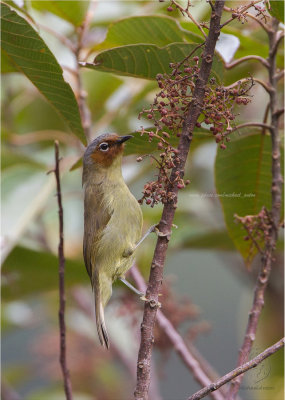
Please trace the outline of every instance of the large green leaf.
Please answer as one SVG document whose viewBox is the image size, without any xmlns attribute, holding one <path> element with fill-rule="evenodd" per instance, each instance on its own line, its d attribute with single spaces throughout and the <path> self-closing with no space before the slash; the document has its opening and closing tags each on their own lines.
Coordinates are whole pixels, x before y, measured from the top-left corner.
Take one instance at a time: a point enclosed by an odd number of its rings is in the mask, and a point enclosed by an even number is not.
<svg viewBox="0 0 285 400">
<path fill-rule="evenodd" d="M 125 18 L 110 25 L 108 31 L 106 38 L 101 44 L 97 45 L 92 49 L 96 50 L 100 50 L 133 44 L 154 44 L 160 47 L 165 46 L 174 42 L 184 42 L 185 40 L 198 43 L 204 42 L 202 37 L 189 31 L 182 29 L 176 20 L 170 17 L 157 15 L 159 16 L 137 16 Z"/>
<path fill-rule="evenodd" d="M 79 1 L 74 0 L 72 1 L 67 0 L 62 1 L 52 0 L 38 1 L 34 0 L 30 2 L 34 8 L 40 11 L 47 11 L 54 14 L 76 26 L 81 25 L 85 18 L 89 5 L 89 0 Z"/>
<path fill-rule="evenodd" d="M 257 249 L 250 250 L 251 245 L 250 241 L 245 241 L 246 232 L 240 224 L 235 223 L 234 218 L 234 214 L 241 216 L 257 214 L 263 206 L 271 209 L 271 138 L 267 135 L 254 133 L 246 136 L 233 135 L 233 138 L 225 150 L 218 149 L 215 166 L 215 171 L 216 189 L 223 209 L 226 225 L 230 236 L 236 247 L 243 257 L 248 267 L 257 253 Z"/>
<path fill-rule="evenodd" d="M 96 56 L 93 63 L 81 63 L 82 66 L 93 69 L 108 72 L 112 72 L 116 74 L 148 79 L 154 79 L 158 73 L 170 73 L 172 68 L 168 67 L 170 63 L 180 62 L 195 49 L 197 48 L 197 44 L 173 43 L 161 48 L 152 44 L 140 44 L 128 45 L 107 50 L 100 53 Z M 214 59 L 212 71 L 213 73 L 219 81 L 222 79 L 223 71 L 223 64 L 217 55 Z M 200 48 L 194 53 L 199 56 L 203 50 Z"/>
<path fill-rule="evenodd" d="M 21 297 L 27 295 L 31 295 L 49 290 L 56 290 L 58 287 L 58 257 L 50 253 L 36 251 L 22 247 L 15 247 L 4 262 L 2 272 L 2 299 L 7 300 Z M 71 260 L 66 260 L 65 280 L 67 287 L 73 284 L 80 283 L 88 283 L 89 279 L 84 266 L 83 262 Z"/>
<path fill-rule="evenodd" d="M 78 106 L 73 92 L 69 84 L 64 81 L 63 76 L 63 71 L 54 56 L 41 38 L 28 22 L 5 4 L 1 2 L 1 43 L 2 49 L 19 70 L 23 72 L 45 97 L 65 120 L 74 134 L 85 144 L 86 140 L 81 122 Z"/>
</svg>

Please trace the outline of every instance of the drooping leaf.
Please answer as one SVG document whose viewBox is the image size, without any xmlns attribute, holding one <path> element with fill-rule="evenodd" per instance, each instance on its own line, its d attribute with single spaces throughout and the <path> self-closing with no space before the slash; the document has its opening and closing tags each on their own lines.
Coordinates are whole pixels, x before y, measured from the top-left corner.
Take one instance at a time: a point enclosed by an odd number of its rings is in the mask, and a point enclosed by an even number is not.
<svg viewBox="0 0 285 400">
<path fill-rule="evenodd" d="M 74 134 L 85 144 L 86 140 L 81 122 L 78 106 L 73 92 L 69 84 L 64 81 L 63 76 L 63 71 L 54 56 L 41 38 L 28 22 L 5 4 L 1 2 L 1 45 L 8 58 L 14 63 L 17 68 L 23 72 L 53 106 L 64 119 Z"/>
<path fill-rule="evenodd" d="M 165 16 L 158 15 L 156 16 L 137 16 L 125 18 L 115 22 L 109 26 L 106 38 L 103 42 L 93 48 L 93 50 L 101 50 L 133 44 L 154 44 L 160 47 L 162 47 L 175 42 L 184 42 L 186 38 L 188 42 L 193 42 L 200 43 L 204 40 L 199 36 L 181 28 L 181 27 L 175 19 Z"/>
<path fill-rule="evenodd" d="M 225 150 L 218 149 L 216 158 L 215 169 L 215 173 L 216 189 L 222 206 L 226 224 L 229 234 L 235 246 L 242 256 L 249 267 L 257 251 L 252 245 L 250 241 L 245 241 L 246 232 L 242 226 L 234 222 L 234 213 L 240 216 L 253 215 L 258 213 L 263 206 L 271 209 L 271 141 L 269 136 L 258 133 L 253 133 L 246 136 L 233 135 L 233 138 Z"/>
<path fill-rule="evenodd" d="M 84 20 L 89 6 L 89 0 L 80 1 L 72 0 L 74 1 L 50 0 L 52 1 L 47 0 L 43 1 L 35 0 L 31 1 L 32 7 L 40 11 L 45 11 L 49 12 L 58 16 L 64 20 L 69 22 L 76 26 L 80 26 Z"/>
<path fill-rule="evenodd" d="M 2 299 L 9 300 L 20 298 L 24 296 L 32 295 L 50 290 L 56 290 L 58 287 L 58 257 L 48 252 L 35 251 L 24 247 L 16 246 L 5 261 L 2 268 Z M 88 283 L 88 279 L 83 262 L 71 260 L 66 260 L 65 276 L 65 280 L 67 287 L 76 283 Z"/>
<path fill-rule="evenodd" d="M 168 64 L 182 61 L 184 58 L 197 48 L 197 44 L 173 43 L 161 48 L 152 44 L 140 44 L 128 45 L 107 50 L 100 53 L 96 56 L 93 63 L 81 63 L 82 66 L 93 69 L 107 72 L 111 72 L 116 74 L 148 79 L 154 79 L 158 73 L 169 73 L 172 71 Z M 213 65 L 212 72 L 219 82 L 222 80 L 223 72 L 223 64 L 218 56 L 215 55 Z M 200 55 L 202 51 L 200 47 L 195 51 L 195 55 Z"/>
</svg>

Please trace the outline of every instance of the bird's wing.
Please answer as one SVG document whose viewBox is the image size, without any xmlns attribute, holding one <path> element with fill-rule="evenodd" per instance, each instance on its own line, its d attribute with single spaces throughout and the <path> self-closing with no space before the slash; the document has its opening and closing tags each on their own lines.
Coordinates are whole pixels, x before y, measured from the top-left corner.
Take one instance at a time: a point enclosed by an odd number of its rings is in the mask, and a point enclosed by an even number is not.
<svg viewBox="0 0 285 400">
<path fill-rule="evenodd" d="M 103 195 L 100 190 L 96 191 L 90 190 L 85 190 L 84 207 L 84 229 L 83 252 L 85 265 L 93 286 L 94 280 L 94 273 L 96 254 L 98 250 L 99 243 L 102 236 L 103 231 L 107 225 L 111 217 L 112 213 L 108 209 L 104 203 L 104 199 Z"/>
</svg>

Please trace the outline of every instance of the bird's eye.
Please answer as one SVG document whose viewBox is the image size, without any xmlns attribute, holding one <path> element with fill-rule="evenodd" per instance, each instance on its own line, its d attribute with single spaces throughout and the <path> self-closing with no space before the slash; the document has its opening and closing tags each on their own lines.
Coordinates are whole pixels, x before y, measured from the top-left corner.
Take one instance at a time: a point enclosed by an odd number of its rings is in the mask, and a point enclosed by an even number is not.
<svg viewBox="0 0 285 400">
<path fill-rule="evenodd" d="M 99 149 L 104 152 L 108 151 L 109 147 L 108 143 L 104 142 L 100 144 Z"/>
</svg>

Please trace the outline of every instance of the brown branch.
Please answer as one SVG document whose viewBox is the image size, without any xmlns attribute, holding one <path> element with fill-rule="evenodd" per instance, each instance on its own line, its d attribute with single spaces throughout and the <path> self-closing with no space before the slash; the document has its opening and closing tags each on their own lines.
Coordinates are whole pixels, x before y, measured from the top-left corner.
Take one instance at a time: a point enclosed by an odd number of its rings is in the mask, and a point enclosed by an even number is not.
<svg viewBox="0 0 285 400">
<path fill-rule="evenodd" d="M 284 75 L 285 71 L 283 70 L 282 70 L 277 73 L 275 75 L 276 80 L 278 81 L 283 78 L 284 78 Z"/>
<path fill-rule="evenodd" d="M 137 383 L 135 391 L 135 400 L 148 399 L 148 391 L 150 383 L 150 374 L 151 356 L 154 339 L 153 333 L 156 316 L 159 305 L 159 292 L 163 277 L 163 271 L 168 245 L 169 237 L 177 204 L 177 200 L 178 188 L 175 179 L 178 173 L 181 178 L 184 176 L 184 169 L 190 146 L 192 139 L 192 134 L 199 115 L 200 115 L 205 92 L 205 86 L 209 78 L 213 60 L 215 47 L 220 33 L 219 27 L 224 4 L 224 0 L 217 0 L 211 14 L 209 33 L 205 43 L 205 48 L 202 57 L 201 68 L 196 83 L 194 94 L 194 99 L 189 108 L 185 122 L 183 126 L 178 146 L 180 164 L 173 169 L 171 175 L 171 181 L 176 183 L 169 190 L 174 201 L 164 205 L 162 216 L 158 228 L 161 233 L 158 237 L 151 267 L 148 287 L 146 293 L 146 300 L 144 310 L 143 321 L 141 327 L 141 340 L 138 357 L 137 368 Z"/>
<path fill-rule="evenodd" d="M 217 374 L 212 368 L 202 357 L 199 353 L 198 356 L 202 362 L 201 364 L 187 347 L 182 337 L 177 331 L 172 324 L 162 312 L 158 309 L 157 316 L 157 321 L 160 327 L 173 345 L 174 350 L 175 350 L 182 360 L 184 364 L 190 371 L 197 382 L 203 386 L 207 386 L 211 381 L 210 376 L 217 376 Z M 144 279 L 141 274 L 136 265 L 133 265 L 130 271 L 130 274 L 135 282 L 137 287 L 140 291 L 144 293 L 147 288 Z M 224 399 L 224 396 L 218 393 L 214 393 L 212 396 L 215 400 L 220 400 Z M 202 364 L 204 365 L 207 363 L 207 367 L 203 368 Z M 196 349 L 194 350 L 198 353 Z"/>
<path fill-rule="evenodd" d="M 59 312 L 60 343 L 60 363 L 63 375 L 65 395 L 67 400 L 72 400 L 72 390 L 70 378 L 69 371 L 67 367 L 66 354 L 66 340 L 65 311 L 65 298 L 64 279 L 65 267 L 64 246 L 63 223 L 63 212 L 61 191 L 60 176 L 60 170 L 59 165 L 60 161 L 59 156 L 59 145 L 58 141 L 55 141 L 55 167 L 54 171 L 56 179 L 57 195 L 58 204 L 59 226 L 59 244 L 58 248 L 59 268 L 59 297 L 60 301 Z"/>
<path fill-rule="evenodd" d="M 188 400 L 198 400 L 204 397 L 214 391 L 218 389 L 223 385 L 235 378 L 235 377 L 240 375 L 253 368 L 254 368 L 267 358 L 279 350 L 284 347 L 284 342 L 285 338 L 282 339 L 261 353 L 250 361 L 238 367 L 221 378 L 215 382 L 197 392 L 188 398 Z"/>
<path fill-rule="evenodd" d="M 267 286 L 272 266 L 273 258 L 273 254 L 276 247 L 280 217 L 281 200 L 281 196 L 283 180 L 281 173 L 280 150 L 280 140 L 278 130 L 278 126 L 280 114 L 278 112 L 277 95 L 276 64 L 276 43 L 278 36 L 277 32 L 279 24 L 277 20 L 272 19 L 272 29 L 268 32 L 269 42 L 269 55 L 268 59 L 269 69 L 269 82 L 272 88 L 270 95 L 270 103 L 271 119 L 270 128 L 272 147 L 272 183 L 271 187 L 272 203 L 272 207 L 270 215 L 271 221 L 271 227 L 269 235 L 261 262 L 261 267 L 258 276 L 255 289 L 253 303 L 250 313 L 243 343 L 239 353 L 238 366 L 244 364 L 248 359 L 255 338 L 260 315 L 264 304 L 264 298 L 265 290 Z M 229 399 L 234 400 L 241 384 L 242 374 L 232 381 L 231 387 L 229 393 Z"/>
<path fill-rule="evenodd" d="M 265 129 L 269 129 L 267 130 L 271 131 L 272 127 L 271 125 L 263 123 L 256 122 L 247 122 L 249 123 L 244 123 L 239 125 L 232 128 L 232 132 L 236 131 L 236 130 L 248 127 L 259 127 Z"/>
<path fill-rule="evenodd" d="M 225 67 L 226 69 L 230 69 L 241 63 L 252 60 L 258 61 L 264 66 L 267 68 L 269 68 L 269 64 L 268 64 L 267 60 L 260 56 L 253 55 L 249 55 L 238 59 L 234 61 L 231 63 L 225 63 Z"/>
</svg>

